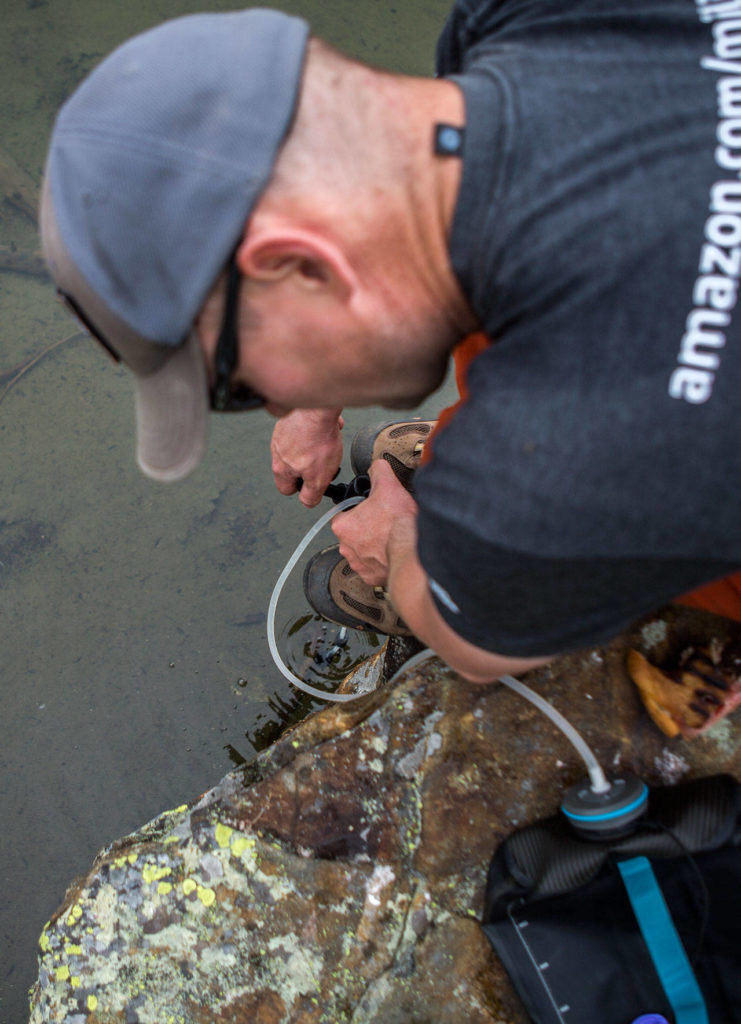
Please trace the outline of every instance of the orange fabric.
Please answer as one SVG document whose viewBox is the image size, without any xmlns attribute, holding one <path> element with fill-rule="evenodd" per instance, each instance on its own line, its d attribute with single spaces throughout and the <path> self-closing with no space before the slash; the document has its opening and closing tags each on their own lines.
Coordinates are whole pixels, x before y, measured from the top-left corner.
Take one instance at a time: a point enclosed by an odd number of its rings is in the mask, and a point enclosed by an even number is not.
<svg viewBox="0 0 741 1024">
<path fill-rule="evenodd" d="M 453 350 L 456 383 L 459 394 L 458 401 L 442 410 L 438 417 L 437 422 L 424 447 L 422 457 L 422 463 L 426 462 L 432 454 L 432 443 L 437 432 L 450 422 L 453 417 L 467 400 L 469 396 L 466 380 L 468 369 L 471 362 L 490 345 L 490 341 L 483 332 L 477 332 L 467 336 Z"/>
<path fill-rule="evenodd" d="M 710 582 L 676 599 L 675 603 L 681 605 L 704 610 L 741 622 L 741 570 L 721 579 Z"/>
</svg>

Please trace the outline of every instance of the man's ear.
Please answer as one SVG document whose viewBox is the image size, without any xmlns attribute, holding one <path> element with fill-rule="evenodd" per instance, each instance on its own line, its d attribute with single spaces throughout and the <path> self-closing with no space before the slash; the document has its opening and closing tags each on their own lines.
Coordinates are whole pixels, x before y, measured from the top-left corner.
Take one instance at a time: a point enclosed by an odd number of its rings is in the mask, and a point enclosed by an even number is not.
<svg viewBox="0 0 741 1024">
<path fill-rule="evenodd" d="M 347 298 L 354 291 L 356 284 L 355 274 L 340 246 L 319 232 L 285 226 L 262 226 L 252 223 L 237 250 L 236 258 L 239 269 L 248 278 L 266 283 L 278 281 L 293 275 L 296 286 L 311 291 L 327 290 L 339 298 Z"/>
</svg>

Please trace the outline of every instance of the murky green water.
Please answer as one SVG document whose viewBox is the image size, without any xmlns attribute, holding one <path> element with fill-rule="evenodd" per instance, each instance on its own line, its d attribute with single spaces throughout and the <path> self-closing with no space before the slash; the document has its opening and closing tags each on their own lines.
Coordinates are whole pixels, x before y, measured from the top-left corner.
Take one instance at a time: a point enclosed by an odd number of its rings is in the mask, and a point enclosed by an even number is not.
<svg viewBox="0 0 741 1024">
<path fill-rule="evenodd" d="M 56 303 L 48 282 L 0 269 L 0 780 L 0 1024 L 26 1021 L 26 991 L 34 979 L 36 938 L 73 877 L 87 868 L 98 849 L 166 808 L 193 798 L 308 708 L 273 667 L 266 647 L 264 614 L 275 579 L 292 550 L 317 515 L 276 494 L 269 472 L 268 442 L 273 423 L 263 414 L 213 419 L 209 457 L 191 480 L 169 487 L 148 482 L 133 465 L 132 398 L 126 374 L 108 365 L 93 345 L 73 334 L 74 324 Z M 232 9 L 235 5 L 182 0 L 0 0 L 0 181 L 9 179 L 7 156 L 38 185 L 53 113 L 82 76 L 119 41 L 166 18 L 198 10 Z M 316 32 L 347 52 L 389 69 L 429 74 L 436 37 L 449 5 L 447 0 L 298 0 L 281 6 L 308 18 Z M 17 260 L 37 248 L 35 224 L 0 194 L 0 257 Z M 307 613 L 298 573 L 280 609 L 284 634 Z M 378 414 L 351 412 L 346 433 Z M 57 345 L 19 377 L 25 363 Z M 307 637 L 290 640 L 300 658 Z"/>
</svg>

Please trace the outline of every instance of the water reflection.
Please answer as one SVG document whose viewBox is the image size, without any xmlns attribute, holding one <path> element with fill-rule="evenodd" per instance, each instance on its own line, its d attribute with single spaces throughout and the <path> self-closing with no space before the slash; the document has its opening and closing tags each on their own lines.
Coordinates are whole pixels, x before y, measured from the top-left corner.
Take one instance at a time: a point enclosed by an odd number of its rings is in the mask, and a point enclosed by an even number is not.
<svg viewBox="0 0 741 1024">
<path fill-rule="evenodd" d="M 87 870 L 98 848 L 213 785 L 240 759 L 247 760 L 318 704 L 284 681 L 271 662 L 265 639 L 265 615 L 271 591 L 284 562 L 316 516 L 275 493 L 269 467 L 270 417 L 213 417 L 208 459 L 192 478 L 169 489 L 144 479 L 134 465 L 131 384 L 124 372 L 110 366 L 59 307 L 40 262 L 35 217 L 39 184 L 52 119 L 68 94 L 109 49 L 166 18 L 201 10 L 233 10 L 228 0 L 69 0 L 4 3 L 0 43 L 0 444 L 0 772 L 0 882 L 0 1023 L 19 1024 L 27 1018 L 26 993 L 35 976 L 35 948 L 39 933 L 74 876 Z M 317 33 L 355 57 L 398 71 L 430 73 L 435 39 L 450 3 L 439 0 L 287 0 L 278 6 L 307 18 Z M 284 655 L 317 685 L 334 688 L 337 676 L 362 653 L 353 645 L 332 652 L 337 633 L 318 634 L 298 583 L 286 596 L 286 630 Z M 346 416 L 346 434 L 379 414 L 353 411 Z"/>
<path fill-rule="evenodd" d="M 281 631 L 278 640 L 280 650 L 286 664 L 302 681 L 331 694 L 349 674 L 370 656 L 379 652 L 387 639 L 373 632 L 350 629 L 327 622 L 310 610 L 295 619 L 287 622 Z M 287 694 L 269 694 L 264 706 L 258 712 L 252 725 L 244 734 L 250 746 L 243 748 L 244 752 L 232 743 L 225 744 L 224 748 L 233 766 L 238 767 L 250 761 L 249 747 L 258 752 L 268 748 L 291 726 L 303 720 L 309 712 L 320 706 L 321 702 L 293 687 Z M 240 688 L 247 689 L 251 682 L 243 677 L 236 682 Z"/>
<path fill-rule="evenodd" d="M 307 613 L 294 622 L 287 624 L 282 631 L 279 643 L 289 666 L 301 680 L 324 690 L 332 691 L 364 660 L 379 651 L 385 639 L 372 632 L 352 630 L 325 621 L 315 614 Z"/>
</svg>

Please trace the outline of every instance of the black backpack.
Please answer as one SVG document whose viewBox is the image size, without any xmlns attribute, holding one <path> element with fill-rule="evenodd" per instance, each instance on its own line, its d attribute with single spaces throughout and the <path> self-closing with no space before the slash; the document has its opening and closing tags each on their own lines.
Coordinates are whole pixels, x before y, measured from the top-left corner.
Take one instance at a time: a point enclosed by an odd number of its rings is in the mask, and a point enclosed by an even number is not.
<svg viewBox="0 0 741 1024">
<path fill-rule="evenodd" d="M 722 775 L 649 791 L 648 812 L 631 833 L 618 839 L 594 840 L 578 836 L 561 813 L 513 833 L 497 850 L 489 868 L 483 927 L 535 1024 L 630 1024 L 641 1019 L 681 1024 L 741 1024 L 741 788 L 733 777 Z"/>
</svg>

